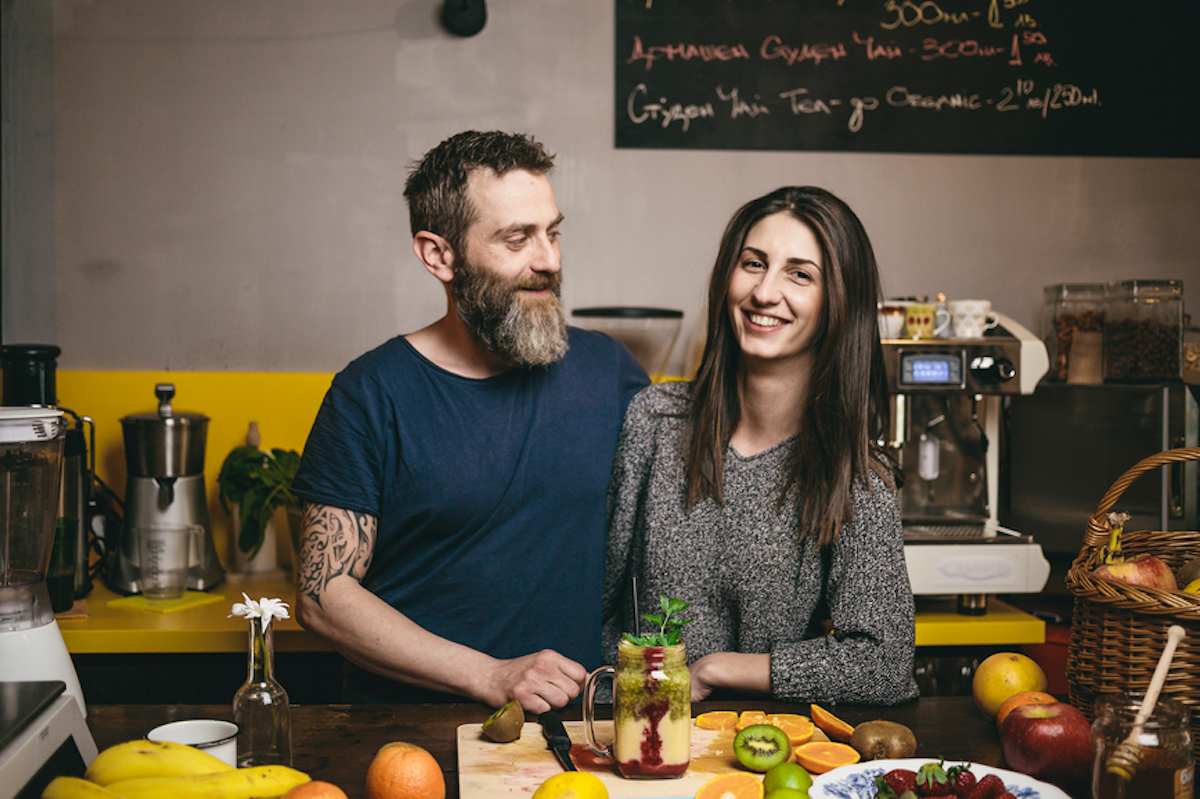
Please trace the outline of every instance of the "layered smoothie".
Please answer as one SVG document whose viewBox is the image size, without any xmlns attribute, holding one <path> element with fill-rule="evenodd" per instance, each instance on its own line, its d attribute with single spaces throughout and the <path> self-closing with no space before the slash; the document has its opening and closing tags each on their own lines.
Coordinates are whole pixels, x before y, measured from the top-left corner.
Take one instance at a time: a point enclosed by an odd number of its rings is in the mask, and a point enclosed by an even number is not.
<svg viewBox="0 0 1200 799">
<path fill-rule="evenodd" d="M 621 775 L 627 778 L 660 778 L 681 776 L 687 769 L 690 757 L 691 706 L 690 701 L 690 679 L 683 645 L 641 647 L 624 640 L 619 644 L 617 665 L 614 677 L 614 732 L 613 755 Z"/>
</svg>

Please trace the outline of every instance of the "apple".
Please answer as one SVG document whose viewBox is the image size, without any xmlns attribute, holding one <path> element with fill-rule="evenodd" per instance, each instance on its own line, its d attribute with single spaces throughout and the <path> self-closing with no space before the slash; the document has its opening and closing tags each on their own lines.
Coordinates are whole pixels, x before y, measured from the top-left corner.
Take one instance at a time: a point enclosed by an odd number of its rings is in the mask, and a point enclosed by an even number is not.
<svg viewBox="0 0 1200 799">
<path fill-rule="evenodd" d="M 1053 704 L 1027 704 L 1016 707 L 1008 715 L 1001 726 L 1001 743 L 1005 762 L 1012 769 L 1069 789 L 1085 785 L 1090 778 L 1093 753 L 1088 720 L 1079 710 L 1066 703 L 1057 702 Z"/>
<path fill-rule="evenodd" d="M 1175 577 L 1169 566 L 1157 556 L 1147 554 L 1122 562 L 1102 565 L 1094 571 L 1094 575 L 1101 578 L 1119 580 L 1129 584 L 1169 591 L 1178 591 L 1178 586 Z"/>
</svg>

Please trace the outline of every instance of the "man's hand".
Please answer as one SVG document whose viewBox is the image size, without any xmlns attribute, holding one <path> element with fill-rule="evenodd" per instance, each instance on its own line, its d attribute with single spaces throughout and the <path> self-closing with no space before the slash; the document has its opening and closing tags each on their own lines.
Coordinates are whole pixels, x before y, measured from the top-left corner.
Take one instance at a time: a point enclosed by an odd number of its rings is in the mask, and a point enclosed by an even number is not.
<svg viewBox="0 0 1200 799">
<path fill-rule="evenodd" d="M 497 661 L 483 688 L 481 699 L 493 707 L 499 707 L 511 699 L 517 699 L 526 711 L 537 713 L 564 706 L 579 693 L 588 674 L 582 665 L 552 650 L 546 649 L 535 653 L 516 658 Z"/>
<path fill-rule="evenodd" d="M 770 680 L 770 655 L 763 653 L 714 652 L 700 658 L 689 666 L 692 701 L 701 701 L 707 698 L 715 688 L 726 688 L 744 692 L 769 693 L 771 689 Z"/>
</svg>

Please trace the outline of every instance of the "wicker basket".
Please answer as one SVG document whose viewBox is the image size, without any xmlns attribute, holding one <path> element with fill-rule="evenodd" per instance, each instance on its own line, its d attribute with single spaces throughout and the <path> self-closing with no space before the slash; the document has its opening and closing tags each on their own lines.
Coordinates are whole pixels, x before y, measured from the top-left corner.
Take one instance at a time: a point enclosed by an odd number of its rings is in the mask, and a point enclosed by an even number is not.
<svg viewBox="0 0 1200 799">
<path fill-rule="evenodd" d="M 1091 719 L 1096 695 L 1119 690 L 1141 700 L 1166 641 L 1167 629 L 1177 623 L 1188 633 L 1178 646 L 1162 693 L 1190 707 L 1194 755 L 1200 758 L 1200 596 L 1148 588 L 1096 577 L 1093 572 L 1101 564 L 1109 533 L 1107 515 L 1130 485 L 1143 474 L 1168 464 L 1200 460 L 1200 448 L 1174 449 L 1143 459 L 1118 479 L 1104 495 L 1088 524 L 1082 549 L 1070 567 L 1066 582 L 1074 597 L 1073 621 L 1067 664 L 1070 701 Z M 1120 547 L 1126 559 L 1148 553 L 1162 558 L 1173 570 L 1200 554 L 1200 531 L 1142 532 L 1124 532 Z"/>
</svg>

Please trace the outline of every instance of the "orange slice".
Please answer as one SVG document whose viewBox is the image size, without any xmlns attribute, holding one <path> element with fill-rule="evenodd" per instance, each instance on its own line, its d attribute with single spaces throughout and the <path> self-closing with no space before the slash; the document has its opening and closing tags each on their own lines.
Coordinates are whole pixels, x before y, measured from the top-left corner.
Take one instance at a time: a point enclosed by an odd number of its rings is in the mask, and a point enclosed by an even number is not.
<svg viewBox="0 0 1200 799">
<path fill-rule="evenodd" d="M 815 703 L 812 703 L 810 709 L 813 723 L 835 741 L 844 742 L 849 742 L 854 732 L 853 726 L 847 723 Z"/>
<path fill-rule="evenodd" d="M 756 724 L 761 724 L 766 723 L 767 714 L 761 710 L 747 710 L 741 712 L 736 725 L 736 730 L 740 731 L 746 727 Z"/>
<path fill-rule="evenodd" d="M 696 793 L 694 799 L 763 799 L 764 791 L 760 777 L 744 772 L 736 772 L 717 776 L 705 783 Z"/>
<path fill-rule="evenodd" d="M 807 717 L 797 714 L 773 714 L 768 716 L 767 723 L 782 729 L 788 735 L 790 743 L 794 747 L 807 742 L 812 739 L 815 728 L 812 722 Z"/>
<path fill-rule="evenodd" d="M 838 767 L 857 763 L 860 759 L 859 753 L 852 747 L 845 744 L 833 742 L 809 742 L 796 747 L 793 751 L 794 759 L 812 774 L 821 774 Z"/>
<path fill-rule="evenodd" d="M 695 720 L 696 727 L 709 730 L 719 730 L 732 729 L 736 726 L 738 719 L 738 713 L 734 711 L 710 711 L 697 716 Z"/>
</svg>

